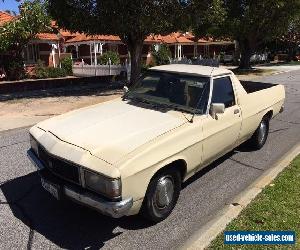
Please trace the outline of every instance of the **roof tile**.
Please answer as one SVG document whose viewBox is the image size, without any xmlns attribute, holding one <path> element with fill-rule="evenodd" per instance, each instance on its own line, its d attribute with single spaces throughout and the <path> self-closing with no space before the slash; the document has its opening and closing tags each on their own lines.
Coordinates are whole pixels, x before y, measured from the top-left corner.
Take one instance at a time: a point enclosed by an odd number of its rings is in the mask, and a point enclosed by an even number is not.
<svg viewBox="0 0 300 250">
<path fill-rule="evenodd" d="M 8 22 L 13 20 L 13 19 L 16 17 L 6 12 L 2 11 L 0 11 L 0 26 L 1 26 Z"/>
</svg>

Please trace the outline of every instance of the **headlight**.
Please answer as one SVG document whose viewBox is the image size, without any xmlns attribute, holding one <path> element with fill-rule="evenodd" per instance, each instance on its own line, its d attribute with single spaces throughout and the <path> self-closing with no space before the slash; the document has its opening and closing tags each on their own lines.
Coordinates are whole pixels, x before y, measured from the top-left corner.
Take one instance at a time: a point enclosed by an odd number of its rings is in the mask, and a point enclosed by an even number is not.
<svg viewBox="0 0 300 250">
<path fill-rule="evenodd" d="M 121 197 L 121 180 L 119 179 L 111 179 L 107 177 L 98 174 L 85 170 L 84 172 L 85 186 L 90 189 L 98 193 L 103 195 L 108 198 L 116 199 Z"/>
<path fill-rule="evenodd" d="M 36 140 L 34 139 L 32 135 L 30 135 L 30 144 L 32 149 L 37 156 L 38 156 L 38 144 Z"/>
</svg>

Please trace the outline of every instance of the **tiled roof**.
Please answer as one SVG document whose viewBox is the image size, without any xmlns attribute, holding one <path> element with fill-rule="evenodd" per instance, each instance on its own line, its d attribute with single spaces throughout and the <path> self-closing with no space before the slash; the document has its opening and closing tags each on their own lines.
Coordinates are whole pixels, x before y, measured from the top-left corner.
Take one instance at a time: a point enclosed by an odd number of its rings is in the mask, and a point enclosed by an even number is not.
<svg viewBox="0 0 300 250">
<path fill-rule="evenodd" d="M 59 32 L 63 37 L 70 37 L 68 38 L 73 37 L 75 37 L 81 34 L 79 33 L 73 33 L 67 30 L 60 29 Z"/>
<path fill-rule="evenodd" d="M 201 38 L 197 40 L 193 34 L 189 32 L 184 33 L 176 32 L 166 35 L 150 35 L 145 39 L 145 43 L 151 44 L 162 43 L 169 44 L 169 45 L 173 44 L 192 45 L 196 42 L 199 44 L 206 44 L 221 43 L 223 42 L 228 43 L 232 43 L 229 41 L 218 41 L 211 38 Z M 92 41 L 115 42 L 121 42 L 121 40 L 118 36 L 112 35 L 99 35 L 91 36 L 83 34 L 76 33 L 72 33 L 64 30 L 60 30 L 61 35 L 66 38 L 73 37 L 66 41 L 66 44 L 71 43 L 76 43 Z"/>
<path fill-rule="evenodd" d="M 150 35 L 143 41 L 147 43 L 151 43 L 155 44 L 158 43 L 162 43 L 162 36 L 160 35 Z"/>
<path fill-rule="evenodd" d="M 176 33 L 172 33 L 168 35 L 164 36 L 162 36 L 162 42 L 169 44 L 175 44 L 179 43 L 184 44 L 191 44 L 195 42 L 187 38 L 184 34 L 177 32 Z"/>
<path fill-rule="evenodd" d="M 77 35 L 77 36 L 66 41 L 66 43 L 74 43 L 78 42 L 93 41 L 115 41 L 120 42 L 121 40 L 118 36 L 110 35 L 99 35 L 91 36 L 83 34 L 82 34 Z"/>
<path fill-rule="evenodd" d="M 56 34 L 48 33 L 40 33 L 37 35 L 37 39 L 44 40 L 55 41 L 59 41 L 59 39 L 57 35 Z"/>
<path fill-rule="evenodd" d="M 165 35 L 167 36 L 162 36 L 162 41 L 165 43 L 170 44 L 177 43 L 177 41 L 175 37 L 171 35 Z"/>
<path fill-rule="evenodd" d="M 13 20 L 15 17 L 12 15 L 6 12 L 2 11 L 0 11 L 0 25 L 2 25 L 8 22 Z"/>
</svg>

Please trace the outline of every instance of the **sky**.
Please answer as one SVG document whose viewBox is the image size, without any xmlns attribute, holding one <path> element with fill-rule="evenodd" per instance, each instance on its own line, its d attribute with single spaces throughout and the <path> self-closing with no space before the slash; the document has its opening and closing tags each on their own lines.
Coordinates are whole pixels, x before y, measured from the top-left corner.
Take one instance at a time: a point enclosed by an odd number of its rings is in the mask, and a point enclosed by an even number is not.
<svg viewBox="0 0 300 250">
<path fill-rule="evenodd" d="M 4 2 L 1 0 L 0 1 L 0 10 L 9 10 L 16 11 L 18 14 L 18 5 L 21 3 L 19 3 L 14 0 L 4 0 Z"/>
</svg>

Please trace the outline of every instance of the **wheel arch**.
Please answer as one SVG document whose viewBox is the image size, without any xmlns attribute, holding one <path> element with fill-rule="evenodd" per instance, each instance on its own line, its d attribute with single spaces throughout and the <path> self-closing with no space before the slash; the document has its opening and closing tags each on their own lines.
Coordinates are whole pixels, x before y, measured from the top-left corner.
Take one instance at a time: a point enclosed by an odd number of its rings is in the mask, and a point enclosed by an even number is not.
<svg viewBox="0 0 300 250">
<path fill-rule="evenodd" d="M 268 110 L 268 112 L 262 117 L 265 118 L 266 118 L 270 121 L 272 118 L 274 113 L 273 110 Z"/>
<path fill-rule="evenodd" d="M 150 181 L 156 176 L 161 173 L 168 169 L 175 169 L 179 171 L 181 176 L 182 181 L 183 181 L 187 173 L 187 162 L 183 159 L 177 159 L 163 166 L 155 172 Z"/>
</svg>

